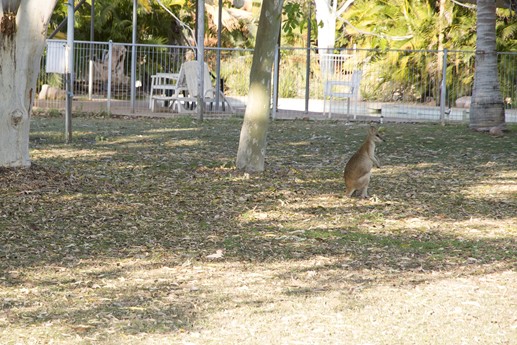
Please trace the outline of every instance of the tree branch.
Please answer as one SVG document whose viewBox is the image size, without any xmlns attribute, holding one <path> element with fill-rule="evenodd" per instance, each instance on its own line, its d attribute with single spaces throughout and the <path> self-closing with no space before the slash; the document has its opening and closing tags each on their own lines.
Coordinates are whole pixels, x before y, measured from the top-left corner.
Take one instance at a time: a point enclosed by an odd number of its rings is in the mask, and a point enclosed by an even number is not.
<svg viewBox="0 0 517 345">
<path fill-rule="evenodd" d="M 183 22 L 171 11 L 159 0 L 155 1 L 167 12 L 175 19 L 179 26 L 185 29 L 189 32 L 194 43 L 197 45 L 197 43 L 194 32 L 188 25 Z M 189 46 L 191 46 L 189 41 L 185 36 L 185 40 Z"/>
<path fill-rule="evenodd" d="M 337 10 L 336 15 L 337 19 L 338 18 L 352 5 L 355 0 L 347 0 L 343 6 Z"/>
<path fill-rule="evenodd" d="M 351 24 L 348 20 L 344 19 L 343 20 L 344 24 L 345 23 L 361 34 L 379 37 L 382 38 L 395 41 L 401 41 L 413 38 L 414 36 L 415 35 L 397 36 L 391 36 L 382 34 L 378 34 L 370 32 L 365 31 L 358 28 Z"/>
<path fill-rule="evenodd" d="M 456 0 L 451 0 L 454 4 L 470 9 L 475 9 L 476 7 L 476 5 L 472 5 L 471 3 L 471 5 L 460 2 Z"/>
</svg>

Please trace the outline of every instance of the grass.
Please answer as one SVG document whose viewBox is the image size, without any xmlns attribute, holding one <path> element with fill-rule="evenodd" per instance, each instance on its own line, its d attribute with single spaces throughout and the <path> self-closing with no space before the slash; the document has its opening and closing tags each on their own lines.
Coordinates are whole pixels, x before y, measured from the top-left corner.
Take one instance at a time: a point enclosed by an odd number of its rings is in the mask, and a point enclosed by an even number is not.
<svg viewBox="0 0 517 345">
<path fill-rule="evenodd" d="M 366 125 L 336 122 L 278 121 L 271 124 L 265 174 L 251 175 L 234 170 L 241 119 L 211 120 L 200 123 L 191 119 L 133 119 L 86 116 L 75 118 L 73 144 L 63 145 L 62 120 L 54 117 L 34 117 L 31 132 L 32 168 L 19 170 L 0 169 L 0 344 L 394 344 L 517 344 L 517 127 L 501 138 L 475 133 L 462 126 L 391 124 L 385 125 L 386 142 L 377 149 L 383 168 L 374 170 L 368 201 L 343 197 L 342 168 L 364 137 Z"/>
</svg>

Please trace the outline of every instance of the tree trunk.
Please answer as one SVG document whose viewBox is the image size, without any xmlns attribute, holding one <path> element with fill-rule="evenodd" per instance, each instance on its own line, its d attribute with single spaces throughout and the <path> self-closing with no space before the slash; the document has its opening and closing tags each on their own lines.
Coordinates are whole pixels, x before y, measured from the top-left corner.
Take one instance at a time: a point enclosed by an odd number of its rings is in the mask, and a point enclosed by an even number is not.
<svg viewBox="0 0 517 345">
<path fill-rule="evenodd" d="M 262 5 L 250 76 L 250 85 L 246 110 L 243 125 L 241 131 L 236 163 L 238 169 L 242 169 L 249 172 L 260 172 L 264 170 L 264 166 L 266 147 L 267 132 L 269 121 L 271 97 L 271 75 L 275 52 L 275 47 L 279 33 L 281 21 L 281 15 L 283 0 L 263 0 Z"/>
<path fill-rule="evenodd" d="M 334 1 L 330 0 L 315 0 L 316 14 L 316 21 L 322 25 L 318 29 L 318 51 L 324 51 L 324 53 L 332 53 L 335 45 L 336 37 L 336 24 L 337 0 Z"/>
<path fill-rule="evenodd" d="M 315 0 L 316 18 L 319 25 L 317 31 L 317 36 L 319 60 L 320 67 L 322 78 L 325 79 L 330 74 L 334 74 L 334 66 L 331 58 L 329 58 L 327 54 L 333 54 L 336 41 L 336 29 L 337 19 L 341 17 L 344 12 L 354 3 L 354 0 L 346 0 L 338 9 L 338 0 Z M 341 30 L 345 30 L 344 26 Z"/>
<path fill-rule="evenodd" d="M 496 46 L 496 3 L 492 0 L 477 0 L 477 28 L 475 69 L 473 93 L 470 110 L 470 128 L 480 131 L 488 131 L 490 128 L 503 125 L 505 120 L 504 107 L 499 85 Z"/>
<path fill-rule="evenodd" d="M 40 67 L 40 61 L 45 42 L 47 25 L 57 0 L 3 0 L 0 4 L 0 140 L 0 167 L 21 167 L 30 165 L 29 152 L 29 142 L 30 114 L 36 90 L 36 82 Z"/>
<path fill-rule="evenodd" d="M 325 79 L 327 75 L 333 73 L 333 65 L 327 54 L 333 54 L 336 40 L 336 22 L 337 0 L 315 0 L 316 14 L 316 20 L 321 26 L 318 27 L 317 34 L 318 32 L 317 39 L 321 76 Z"/>
</svg>

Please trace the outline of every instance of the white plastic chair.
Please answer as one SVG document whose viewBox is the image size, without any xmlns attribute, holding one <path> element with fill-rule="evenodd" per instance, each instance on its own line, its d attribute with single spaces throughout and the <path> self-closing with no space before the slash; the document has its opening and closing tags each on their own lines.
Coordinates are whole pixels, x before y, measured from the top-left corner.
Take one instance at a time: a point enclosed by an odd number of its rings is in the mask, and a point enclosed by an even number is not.
<svg viewBox="0 0 517 345">
<path fill-rule="evenodd" d="M 168 102 L 169 101 L 173 102 L 175 99 L 178 86 L 179 73 L 158 73 L 151 76 L 151 87 L 150 94 L 149 107 L 153 113 L 155 109 L 156 101 Z"/>
<path fill-rule="evenodd" d="M 358 101 L 359 99 L 360 83 L 362 78 L 363 70 L 353 70 L 350 80 L 327 80 L 324 85 L 324 113 L 326 113 L 327 105 L 327 100 L 329 104 L 328 118 L 331 118 L 332 112 L 332 99 L 347 99 L 347 117 L 350 113 L 350 104 L 351 100 Z M 354 119 L 356 118 L 356 114 L 354 114 Z"/>
<path fill-rule="evenodd" d="M 213 105 L 217 100 L 217 91 L 219 94 L 219 101 L 225 111 L 225 106 L 227 106 L 230 112 L 233 112 L 233 108 L 224 95 L 220 90 L 218 91 L 212 84 L 207 64 L 204 62 L 204 82 L 203 86 L 204 90 L 204 95 L 203 99 L 206 105 L 207 104 Z M 182 69 L 184 72 L 186 84 L 186 88 L 188 89 L 188 97 L 192 102 L 197 102 L 198 90 L 198 79 L 199 61 L 190 61 L 182 64 Z M 179 100 L 181 100 L 180 96 Z"/>
</svg>

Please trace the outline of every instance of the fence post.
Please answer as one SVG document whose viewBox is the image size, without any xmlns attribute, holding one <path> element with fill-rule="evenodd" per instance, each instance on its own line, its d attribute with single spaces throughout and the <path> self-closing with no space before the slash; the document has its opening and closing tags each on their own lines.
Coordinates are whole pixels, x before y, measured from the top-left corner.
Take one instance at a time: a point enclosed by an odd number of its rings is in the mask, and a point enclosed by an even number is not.
<svg viewBox="0 0 517 345">
<path fill-rule="evenodd" d="M 136 88 L 136 52 L 137 30 L 137 14 L 138 4 L 137 0 L 133 0 L 133 22 L 132 43 L 131 66 L 130 92 L 131 102 L 131 113 L 135 113 Z"/>
<path fill-rule="evenodd" d="M 312 26 L 311 22 L 312 10 L 311 2 L 309 2 L 309 10 L 307 24 L 307 41 L 306 64 L 306 74 L 305 97 L 305 113 L 308 114 L 309 110 L 310 88 L 310 77 L 311 45 L 311 36 Z"/>
<path fill-rule="evenodd" d="M 446 48 L 443 50 L 442 65 L 442 77 L 440 91 L 440 116 L 441 124 L 445 126 L 445 107 L 447 91 L 446 86 L 447 61 L 447 57 L 448 51 Z"/>
<path fill-rule="evenodd" d="M 94 32 L 94 20 L 95 14 L 94 10 L 95 2 L 94 0 L 91 0 L 90 29 L 90 34 L 89 57 L 89 70 L 88 93 L 88 98 L 91 102 L 92 99 L 93 91 L 93 64 Z"/>
<path fill-rule="evenodd" d="M 216 102 L 216 106 L 215 108 L 218 112 L 220 108 L 220 102 L 221 82 L 220 74 L 221 60 L 221 42 L 222 20 L 222 16 L 223 0 L 218 0 L 218 15 L 217 36 L 217 40 L 216 63 L 216 91 L 215 96 Z"/>
<path fill-rule="evenodd" d="M 74 0 L 68 0 L 68 6 L 67 41 L 66 49 L 67 53 L 67 65 L 66 74 L 67 78 L 66 89 L 66 98 L 65 121 L 65 141 L 68 145 L 72 138 L 72 112 L 73 108 L 72 105 L 73 101 L 74 81 Z"/>
<path fill-rule="evenodd" d="M 93 51 L 92 53 L 93 46 L 93 42 L 90 42 L 90 48 L 89 65 L 88 84 L 88 99 L 91 101 L 93 97 L 93 77 L 94 73 L 93 68 Z"/>
<path fill-rule="evenodd" d="M 277 44 L 275 48 L 274 64 L 273 73 L 273 93 L 272 108 L 272 112 L 271 116 L 274 120 L 276 117 L 278 103 L 278 99 L 279 67 L 279 62 L 280 46 Z"/>
<path fill-rule="evenodd" d="M 197 20 L 196 18 L 197 25 L 197 59 L 198 65 L 197 88 L 198 92 L 197 99 L 197 113 L 199 121 L 203 121 L 204 117 L 205 105 L 204 74 L 204 63 L 205 55 L 204 44 L 205 44 L 204 40 L 205 30 L 204 32 L 205 19 L 204 15 L 205 11 L 205 6 L 204 1 L 197 0 Z"/>
<path fill-rule="evenodd" d="M 108 54 L 108 71 L 107 92 L 107 110 L 108 114 L 111 114 L 111 94 L 112 74 L 112 58 L 113 44 L 112 40 L 109 41 Z"/>
</svg>

